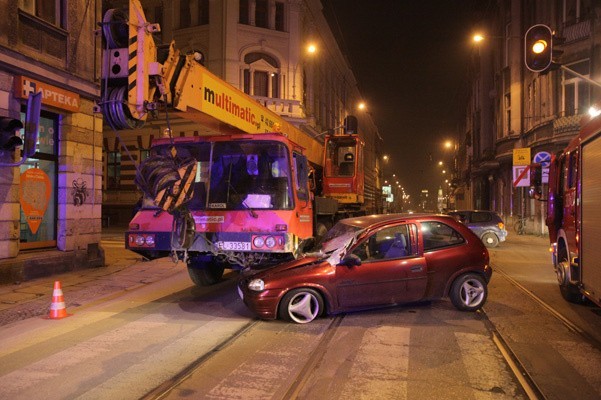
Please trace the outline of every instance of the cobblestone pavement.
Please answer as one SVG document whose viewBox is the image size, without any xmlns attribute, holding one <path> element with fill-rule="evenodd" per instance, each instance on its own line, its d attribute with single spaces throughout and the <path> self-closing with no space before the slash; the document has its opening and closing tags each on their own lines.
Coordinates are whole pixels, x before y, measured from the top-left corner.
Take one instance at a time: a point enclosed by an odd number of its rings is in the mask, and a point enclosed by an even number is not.
<svg viewBox="0 0 601 400">
<path fill-rule="evenodd" d="M 155 282 L 185 270 L 181 262 L 177 264 L 173 263 L 170 258 L 163 258 L 151 261 L 144 261 L 141 256 L 124 248 L 124 240 L 123 227 L 103 230 L 101 245 L 105 251 L 106 267 L 84 269 L 22 282 L 0 285 L 0 326 L 19 320 L 37 316 L 47 315 L 52 299 L 53 286 L 55 281 L 60 281 L 64 295 L 67 311 L 70 312 L 77 308 L 118 292 L 130 290 L 140 286 Z"/>
</svg>

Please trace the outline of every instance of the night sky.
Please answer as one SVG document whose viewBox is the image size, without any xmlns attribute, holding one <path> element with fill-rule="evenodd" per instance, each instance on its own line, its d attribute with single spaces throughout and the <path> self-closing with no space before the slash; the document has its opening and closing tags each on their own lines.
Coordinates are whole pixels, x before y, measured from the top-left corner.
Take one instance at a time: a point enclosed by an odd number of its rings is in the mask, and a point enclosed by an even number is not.
<svg viewBox="0 0 601 400">
<path fill-rule="evenodd" d="M 444 140 L 458 138 L 465 121 L 469 51 L 472 47 L 471 37 L 489 1 L 480 0 L 322 0 L 326 17 L 339 41 L 341 49 L 347 56 L 359 84 L 359 89 L 364 98 L 384 140 L 383 151 L 391 157 L 384 174 L 388 176 L 395 172 L 400 178 L 400 182 L 410 194 L 414 205 L 422 188 L 429 189 L 431 194 L 445 180 L 436 163 L 446 155 L 443 146 Z M 447 150 L 446 160 L 450 161 L 451 155 Z"/>
</svg>

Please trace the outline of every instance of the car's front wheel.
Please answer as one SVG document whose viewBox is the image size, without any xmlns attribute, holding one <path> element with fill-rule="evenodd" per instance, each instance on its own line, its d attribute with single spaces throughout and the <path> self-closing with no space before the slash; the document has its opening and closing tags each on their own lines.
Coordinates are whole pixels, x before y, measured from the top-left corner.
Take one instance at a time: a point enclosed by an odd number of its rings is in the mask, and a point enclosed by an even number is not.
<svg viewBox="0 0 601 400">
<path fill-rule="evenodd" d="M 285 295 L 280 303 L 279 312 L 279 316 L 281 319 L 288 320 L 301 324 L 310 322 L 322 314 L 324 307 L 323 297 L 315 290 L 308 288 L 300 288 L 292 290 Z"/>
<path fill-rule="evenodd" d="M 499 240 L 496 234 L 492 232 L 486 232 L 482 237 L 482 241 L 485 246 L 491 248 L 497 247 L 499 243 Z"/>
<path fill-rule="evenodd" d="M 483 306 L 487 298 L 488 288 L 485 280 L 482 276 L 475 274 L 469 273 L 459 276 L 453 283 L 450 292 L 450 298 L 453 305 L 460 311 L 475 311 Z"/>
</svg>

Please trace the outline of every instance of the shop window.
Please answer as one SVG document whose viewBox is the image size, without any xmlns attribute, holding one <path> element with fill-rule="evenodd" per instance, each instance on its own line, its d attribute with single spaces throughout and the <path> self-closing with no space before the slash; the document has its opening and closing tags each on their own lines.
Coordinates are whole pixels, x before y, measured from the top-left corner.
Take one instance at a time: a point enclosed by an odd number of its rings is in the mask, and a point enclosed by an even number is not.
<svg viewBox="0 0 601 400">
<path fill-rule="evenodd" d="M 108 152 L 107 157 L 107 189 L 120 189 L 121 162 L 121 152 Z"/>
<path fill-rule="evenodd" d="M 65 4 L 64 0 L 19 0 L 19 8 L 24 11 L 41 19 L 55 26 L 65 29 Z"/>
<path fill-rule="evenodd" d="M 56 247 L 57 195 L 57 178 L 58 164 L 57 147 L 58 125 L 58 115 L 46 112 L 42 112 L 40 120 L 37 151 L 32 158 L 28 158 L 24 164 L 20 166 L 21 179 L 19 190 L 21 208 L 20 213 L 20 249 L 26 249 Z M 25 120 L 24 109 L 20 119 Z"/>
</svg>

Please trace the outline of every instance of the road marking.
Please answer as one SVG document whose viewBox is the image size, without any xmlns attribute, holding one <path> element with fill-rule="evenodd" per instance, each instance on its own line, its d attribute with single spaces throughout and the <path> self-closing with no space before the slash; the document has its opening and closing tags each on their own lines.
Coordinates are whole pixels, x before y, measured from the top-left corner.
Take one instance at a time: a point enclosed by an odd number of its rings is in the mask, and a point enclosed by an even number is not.
<svg viewBox="0 0 601 400">
<path fill-rule="evenodd" d="M 354 362 L 348 377 L 348 382 L 345 386 L 340 397 L 348 399 L 356 398 L 359 393 L 361 398 L 383 398 L 406 399 L 407 395 L 409 359 L 410 328 L 390 326 L 380 326 L 380 327 L 366 331 Z"/>
</svg>

